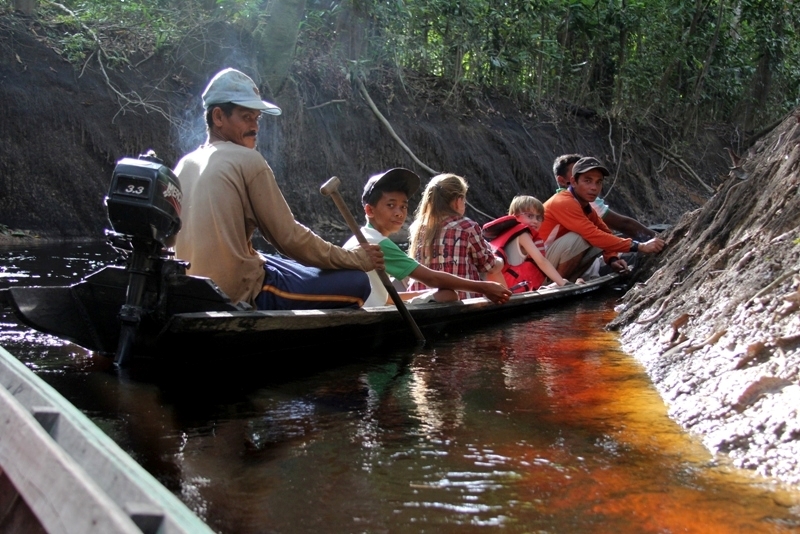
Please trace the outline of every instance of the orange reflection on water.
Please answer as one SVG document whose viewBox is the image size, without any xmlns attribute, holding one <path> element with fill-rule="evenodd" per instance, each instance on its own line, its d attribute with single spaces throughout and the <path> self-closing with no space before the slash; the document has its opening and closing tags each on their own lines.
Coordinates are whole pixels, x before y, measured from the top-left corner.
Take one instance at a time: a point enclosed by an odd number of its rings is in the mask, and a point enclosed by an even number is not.
<svg viewBox="0 0 800 534">
<path fill-rule="evenodd" d="M 438 340 L 414 352 L 388 351 L 373 358 L 293 377 L 268 379 L 273 367 L 235 369 L 221 381 L 215 368 L 206 381 L 163 380 L 157 385 L 77 369 L 55 375 L 56 385 L 82 409 L 94 414 L 135 457 L 169 486 L 216 531 L 229 533 L 382 532 L 401 533 L 528 532 L 673 533 L 792 532 L 800 528 L 800 497 L 787 491 L 776 506 L 776 489 L 732 468 L 718 467 L 708 452 L 667 417 L 665 406 L 641 366 L 619 350 L 616 334 L 602 330 L 613 314 L 608 303 L 591 301 Z M 241 377 L 256 373 L 266 377 L 263 384 L 238 392 Z"/>
<path fill-rule="evenodd" d="M 521 500 L 542 504 L 540 511 L 552 516 L 559 525 L 570 525 L 569 517 L 594 517 L 573 523 L 574 528 L 581 531 L 732 533 L 736 532 L 793 532 L 798 520 L 787 519 L 783 509 L 776 507 L 771 497 L 772 488 L 757 488 L 751 475 L 729 468 L 713 467 L 712 455 L 668 418 L 664 404 L 640 365 L 620 351 L 616 335 L 601 328 L 614 316 L 610 309 L 580 313 L 580 323 L 541 322 L 516 325 L 506 333 L 512 338 L 502 356 L 507 388 L 518 395 L 510 402 L 521 407 L 516 411 L 531 414 L 530 424 L 563 429 L 569 428 L 559 446 L 531 447 L 529 442 L 508 444 L 496 451 L 507 458 L 523 458 L 530 467 L 520 479 Z M 576 430 L 588 443 L 574 443 Z M 572 331 L 569 337 L 564 336 L 564 329 Z M 538 379 L 543 387 L 534 387 Z"/>
</svg>

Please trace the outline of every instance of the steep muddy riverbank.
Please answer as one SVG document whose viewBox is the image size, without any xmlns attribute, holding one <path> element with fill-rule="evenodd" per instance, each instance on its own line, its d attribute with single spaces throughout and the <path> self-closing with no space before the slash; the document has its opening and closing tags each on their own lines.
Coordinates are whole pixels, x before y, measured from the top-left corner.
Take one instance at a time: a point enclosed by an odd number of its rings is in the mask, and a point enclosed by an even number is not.
<svg viewBox="0 0 800 534">
<path fill-rule="evenodd" d="M 715 195 L 704 207 L 686 216 L 667 236 L 668 249 L 659 260 L 647 263 L 652 276 L 626 295 L 622 314 L 613 323 L 621 331 L 622 345 L 642 362 L 670 408 L 670 415 L 686 428 L 699 436 L 711 451 L 728 453 L 736 464 L 796 485 L 800 483 L 800 278 L 800 126 L 795 113 L 745 155 Z"/>
<path fill-rule="evenodd" d="M 11 14 L 0 16 L 0 106 L 6 119 L 0 123 L 0 224 L 55 236 L 100 235 L 106 220 L 102 204 L 115 160 L 153 149 L 170 165 L 205 138 L 199 95 L 212 74 L 226 66 L 241 68 L 262 82 L 255 69 L 255 52 L 233 27 L 219 23 L 197 29 L 176 47 L 139 62 L 103 73 L 93 61 L 81 66 L 70 65 L 53 49 L 37 19 Z M 461 101 L 450 96 L 450 88 L 428 81 L 416 85 L 377 68 L 366 78 L 366 88 L 380 111 L 418 158 L 433 169 L 461 174 L 470 181 L 470 202 L 491 217 L 504 214 L 513 195 L 524 192 L 546 200 L 556 188 L 551 169 L 554 156 L 578 151 L 602 158 L 614 172 L 606 190 L 608 204 L 649 223 L 673 223 L 683 213 L 699 206 L 710 194 L 674 159 L 683 155 L 701 179 L 713 186 L 724 173 L 727 159 L 722 147 L 740 142 L 735 133 L 709 124 L 698 128 L 686 140 L 670 140 L 656 127 L 622 125 L 589 109 L 578 113 L 566 102 L 542 103 L 541 107 L 524 109 L 500 94 Z M 283 115 L 262 120 L 259 149 L 270 163 L 293 211 L 303 223 L 318 229 L 344 228 L 334 206 L 318 194 L 319 185 L 335 174 L 342 179 L 344 197 L 357 209 L 360 188 L 367 176 L 390 167 L 405 166 L 429 177 L 389 134 L 370 109 L 345 67 L 324 56 L 313 63 L 295 65 L 280 94 L 264 94 L 283 108 Z M 470 215 L 483 222 L 487 217 L 473 210 Z"/>
</svg>

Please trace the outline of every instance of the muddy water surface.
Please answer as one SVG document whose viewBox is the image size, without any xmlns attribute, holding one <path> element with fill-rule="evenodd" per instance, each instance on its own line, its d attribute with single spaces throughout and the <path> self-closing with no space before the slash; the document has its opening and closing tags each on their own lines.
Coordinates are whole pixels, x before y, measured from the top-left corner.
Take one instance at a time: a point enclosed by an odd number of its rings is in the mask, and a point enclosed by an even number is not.
<svg viewBox="0 0 800 534">
<path fill-rule="evenodd" d="M 800 529 L 800 495 L 727 467 L 671 422 L 641 366 L 620 351 L 615 335 L 602 329 L 613 316 L 614 295 L 606 295 L 442 339 L 421 350 L 401 349 L 368 355 L 355 340 L 349 347 L 329 347 L 332 358 L 346 351 L 350 356 L 345 362 L 288 373 L 265 352 L 264 360 L 243 366 L 226 365 L 223 354 L 217 367 L 198 369 L 190 363 L 162 374 L 152 370 L 117 375 L 103 358 L 19 326 L 7 313 L 0 315 L 0 343 L 25 362 L 87 414 L 206 521 L 220 532 L 463 532 L 484 531 L 535 532 L 793 532 Z M 0 280 L 12 284 L 49 283 L 73 279 L 110 257 L 103 247 L 0 249 Z"/>
</svg>

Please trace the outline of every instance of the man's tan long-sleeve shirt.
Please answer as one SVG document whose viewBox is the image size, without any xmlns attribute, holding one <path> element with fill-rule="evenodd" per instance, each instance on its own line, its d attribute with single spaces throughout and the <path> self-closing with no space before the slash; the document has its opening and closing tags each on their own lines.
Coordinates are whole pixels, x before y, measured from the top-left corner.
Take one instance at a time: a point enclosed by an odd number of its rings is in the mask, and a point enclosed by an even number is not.
<svg viewBox="0 0 800 534">
<path fill-rule="evenodd" d="M 252 246 L 251 238 L 256 227 L 278 251 L 303 264 L 320 268 L 369 270 L 373 268 L 366 251 L 360 248 L 348 251 L 329 243 L 296 221 L 277 184 L 272 170 L 258 151 L 229 142 L 216 142 L 201 147 L 182 158 L 175 169 L 182 188 L 182 226 L 175 245 L 176 257 L 191 263 L 188 274 L 210 278 L 235 302 L 243 301 L 252 305 L 262 288 L 264 261 Z"/>
</svg>

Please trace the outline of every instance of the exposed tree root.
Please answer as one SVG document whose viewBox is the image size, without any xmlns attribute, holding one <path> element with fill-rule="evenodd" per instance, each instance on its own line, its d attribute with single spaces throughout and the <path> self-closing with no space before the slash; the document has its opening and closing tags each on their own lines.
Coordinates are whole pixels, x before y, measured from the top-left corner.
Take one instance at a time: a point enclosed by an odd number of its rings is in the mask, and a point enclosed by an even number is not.
<svg viewBox="0 0 800 534">
<path fill-rule="evenodd" d="M 321 104 L 305 108 L 308 110 L 312 110 L 321 108 L 332 104 L 339 103 L 346 103 L 347 101 L 343 99 L 335 99 Z"/>
<path fill-rule="evenodd" d="M 657 152 L 663 157 L 673 163 L 695 179 L 700 184 L 710 193 L 715 193 L 714 189 L 702 180 L 680 156 L 659 145 L 656 144 L 644 138 L 641 138 L 642 142 Z"/>
<path fill-rule="evenodd" d="M 120 91 L 111 81 L 106 71 L 103 61 L 104 56 L 108 61 L 108 55 L 100 39 L 94 31 L 79 20 L 78 16 L 71 10 L 65 6 L 57 2 L 47 2 L 51 5 L 63 11 L 73 18 L 81 28 L 85 32 L 90 36 L 97 46 L 97 61 L 106 84 L 109 89 L 115 94 L 120 105 L 120 111 L 123 112 L 128 106 L 139 106 L 143 108 L 146 113 L 152 112 L 157 113 L 163 117 L 174 126 L 175 122 L 164 109 L 147 101 L 135 92 L 127 94 Z M 90 55 L 83 67 L 81 71 L 82 75 L 92 55 Z"/>
<path fill-rule="evenodd" d="M 421 161 L 400 138 L 388 121 L 378 109 L 374 102 L 371 98 L 361 78 L 356 76 L 356 82 L 362 95 L 365 99 L 370 108 L 379 120 L 386 128 L 390 134 L 395 140 L 410 156 L 417 164 L 433 175 L 439 174 L 439 172 L 433 169 Z"/>
<path fill-rule="evenodd" d="M 658 310 L 651 316 L 645 319 L 642 319 L 635 321 L 635 324 L 644 325 L 649 324 L 653 322 L 658 319 L 662 315 L 665 310 L 667 304 L 670 299 L 667 297 L 665 297 L 660 306 Z"/>
<path fill-rule="evenodd" d="M 410 156 L 418 165 L 433 175 L 441 174 L 435 170 L 421 161 L 399 137 L 389 122 L 378 109 L 368 92 L 361 77 L 356 77 L 356 82 L 362 95 L 375 115 L 388 131 L 392 137 Z M 491 220 L 497 218 L 482 211 L 467 201 L 467 205 L 474 210 L 487 218 Z"/>
</svg>

